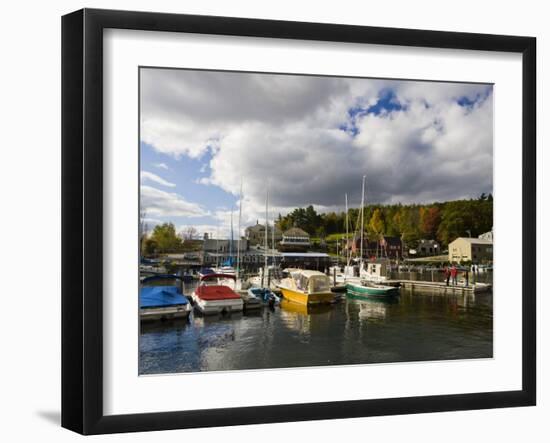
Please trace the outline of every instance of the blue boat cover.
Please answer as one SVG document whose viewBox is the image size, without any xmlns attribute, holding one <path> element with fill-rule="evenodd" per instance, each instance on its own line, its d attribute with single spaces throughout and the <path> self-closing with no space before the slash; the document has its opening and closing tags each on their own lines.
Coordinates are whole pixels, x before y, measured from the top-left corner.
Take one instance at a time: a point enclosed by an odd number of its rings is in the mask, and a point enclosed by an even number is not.
<svg viewBox="0 0 550 443">
<path fill-rule="evenodd" d="M 203 275 L 213 274 L 215 271 L 213 269 L 209 268 L 204 268 L 200 269 L 199 273 Z"/>
<path fill-rule="evenodd" d="M 176 279 L 180 279 L 181 277 L 175 274 L 153 274 L 155 275 L 148 276 L 144 278 L 143 277 L 142 283 L 143 283 L 155 280 Z"/>
<path fill-rule="evenodd" d="M 149 287 L 143 287 L 140 291 L 140 308 L 147 308 L 162 307 L 188 304 L 189 302 L 185 296 L 178 292 L 178 288 L 174 286 L 153 286 Z"/>
</svg>

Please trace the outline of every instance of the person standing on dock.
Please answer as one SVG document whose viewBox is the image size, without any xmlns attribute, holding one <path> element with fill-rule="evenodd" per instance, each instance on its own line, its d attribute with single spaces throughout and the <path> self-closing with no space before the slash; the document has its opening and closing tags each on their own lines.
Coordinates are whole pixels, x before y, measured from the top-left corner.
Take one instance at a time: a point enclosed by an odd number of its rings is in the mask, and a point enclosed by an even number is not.
<svg viewBox="0 0 550 443">
<path fill-rule="evenodd" d="M 446 286 L 449 286 L 450 274 L 449 268 L 446 264 L 444 267 L 444 273 L 446 284 Z"/>
<path fill-rule="evenodd" d="M 451 268 L 450 274 L 452 279 L 452 285 L 455 286 L 457 285 L 457 269 L 455 265 L 453 264 Z"/>
</svg>

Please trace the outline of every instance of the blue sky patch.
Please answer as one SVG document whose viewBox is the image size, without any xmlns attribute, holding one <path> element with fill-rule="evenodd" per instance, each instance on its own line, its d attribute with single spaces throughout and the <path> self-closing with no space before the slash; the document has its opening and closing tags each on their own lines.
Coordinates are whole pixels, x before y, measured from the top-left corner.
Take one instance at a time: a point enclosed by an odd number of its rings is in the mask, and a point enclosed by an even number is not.
<svg viewBox="0 0 550 443">
<path fill-rule="evenodd" d="M 210 163 L 212 156 L 210 149 L 199 158 L 191 158 L 183 154 L 179 158 L 156 151 L 152 145 L 141 142 L 140 151 L 141 170 L 150 172 L 159 176 L 165 180 L 176 185 L 175 187 L 168 187 L 152 182 L 147 182 L 146 184 L 166 192 L 175 193 L 183 197 L 186 201 L 198 204 L 213 212 L 220 208 L 231 208 L 238 200 L 235 196 L 214 185 L 203 184 L 198 181 L 210 175 Z M 187 218 L 183 217 L 158 217 L 151 214 L 151 217 L 173 222 L 177 225 L 190 223 L 201 224 L 217 224 L 216 220 L 212 216 Z M 170 169 L 158 168 L 159 163 L 163 163 Z"/>
<path fill-rule="evenodd" d="M 371 114 L 378 115 L 398 111 L 407 110 L 407 106 L 399 102 L 395 93 L 392 89 L 382 89 L 379 94 L 377 102 L 373 105 L 367 107 L 359 105 L 359 104 L 348 109 L 348 121 L 340 125 L 339 129 L 355 137 L 359 132 L 356 126 L 357 119 L 366 115 Z"/>
</svg>

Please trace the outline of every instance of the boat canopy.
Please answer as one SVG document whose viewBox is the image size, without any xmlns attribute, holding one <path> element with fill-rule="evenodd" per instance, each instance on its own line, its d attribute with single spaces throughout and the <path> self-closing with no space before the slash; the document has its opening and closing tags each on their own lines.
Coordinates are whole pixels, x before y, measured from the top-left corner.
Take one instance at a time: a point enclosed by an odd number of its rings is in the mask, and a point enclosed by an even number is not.
<svg viewBox="0 0 550 443">
<path fill-rule="evenodd" d="M 201 299 L 207 301 L 225 300 L 232 299 L 241 299 L 240 295 L 235 292 L 230 288 L 226 286 L 221 285 L 217 285 L 207 286 L 209 285 L 204 285 L 199 287 L 195 290 L 195 294 Z"/>
<path fill-rule="evenodd" d="M 327 292 L 331 291 L 330 290 L 330 279 L 324 275 L 319 276 L 313 276 L 309 277 L 308 287 L 309 293 Z"/>
<path fill-rule="evenodd" d="M 295 281 L 297 288 L 303 291 L 308 291 L 309 293 L 326 292 L 330 291 L 330 279 L 324 274 L 320 272 L 316 271 L 310 271 L 307 270 L 303 271 L 298 271 L 290 272 Z"/>
<path fill-rule="evenodd" d="M 187 305 L 189 302 L 185 296 L 178 292 L 178 288 L 174 286 L 152 286 L 140 288 L 140 308 L 152 308 L 179 305 Z"/>
</svg>

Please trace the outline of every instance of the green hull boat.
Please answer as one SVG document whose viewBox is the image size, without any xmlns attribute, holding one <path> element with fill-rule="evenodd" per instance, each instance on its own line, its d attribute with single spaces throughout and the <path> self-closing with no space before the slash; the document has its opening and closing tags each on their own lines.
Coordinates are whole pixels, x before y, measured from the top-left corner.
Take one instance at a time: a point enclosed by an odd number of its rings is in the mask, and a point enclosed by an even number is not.
<svg viewBox="0 0 550 443">
<path fill-rule="evenodd" d="M 384 297 L 392 297 L 398 295 L 399 291 L 397 287 L 388 286 L 373 284 L 359 284 L 347 283 L 346 287 L 347 295 L 355 298 Z"/>
</svg>

